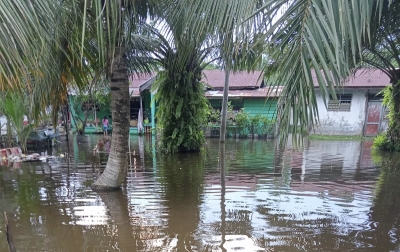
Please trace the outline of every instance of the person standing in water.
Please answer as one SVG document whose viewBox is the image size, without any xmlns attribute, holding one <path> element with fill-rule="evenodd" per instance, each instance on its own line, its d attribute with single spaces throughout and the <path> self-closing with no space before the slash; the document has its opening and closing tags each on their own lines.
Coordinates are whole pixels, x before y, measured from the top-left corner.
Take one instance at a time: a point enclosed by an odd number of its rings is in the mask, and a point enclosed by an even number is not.
<svg viewBox="0 0 400 252">
<path fill-rule="evenodd" d="M 103 128 L 103 132 L 104 136 L 107 136 L 108 134 L 108 130 L 109 122 L 106 116 L 105 115 L 102 121 Z"/>
</svg>

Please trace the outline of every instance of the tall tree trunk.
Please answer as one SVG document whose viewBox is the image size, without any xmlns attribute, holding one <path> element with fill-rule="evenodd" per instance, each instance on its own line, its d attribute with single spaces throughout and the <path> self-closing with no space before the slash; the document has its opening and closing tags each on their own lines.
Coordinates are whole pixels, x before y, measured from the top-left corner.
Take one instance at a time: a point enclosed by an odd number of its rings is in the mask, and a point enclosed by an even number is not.
<svg viewBox="0 0 400 252">
<path fill-rule="evenodd" d="M 9 117 L 7 117 L 6 130 L 7 128 L 7 147 L 10 148 L 12 147 L 13 136 L 12 135 L 11 121 Z"/>
<path fill-rule="evenodd" d="M 107 164 L 103 173 L 92 186 L 92 190 L 114 190 L 120 188 L 124 177 L 124 171 L 127 165 L 127 159 L 129 131 L 129 84 L 125 52 L 125 46 L 116 47 L 114 55 L 114 59 L 111 72 L 111 98 L 112 120 L 112 125 L 113 129 L 112 134 L 112 139 L 110 152 Z"/>
<path fill-rule="evenodd" d="M 107 208 L 110 216 L 114 223 L 117 227 L 118 243 L 118 248 L 122 251 L 138 251 L 137 245 L 140 245 L 141 241 L 140 236 L 141 227 L 141 223 L 137 223 L 135 230 L 131 223 L 128 201 L 127 196 L 124 195 L 122 191 L 116 191 L 112 192 L 101 192 L 98 194 L 103 202 Z"/>
<path fill-rule="evenodd" d="M 68 128 L 69 119 L 68 121 L 69 115 L 69 98 L 67 94 L 67 103 L 68 104 L 64 105 L 63 112 L 64 122 L 64 126 L 66 134 L 66 141 L 69 142 L 69 126 Z"/>
<path fill-rule="evenodd" d="M 220 142 L 224 142 L 225 141 L 226 133 L 227 112 L 228 104 L 228 100 L 229 84 L 230 66 L 229 68 L 227 64 L 225 71 L 225 78 L 224 89 L 222 107 L 221 123 L 220 130 Z"/>
<path fill-rule="evenodd" d="M 391 79 L 393 89 L 392 90 L 392 98 L 394 111 L 392 120 L 391 120 L 387 134 L 387 138 L 390 146 L 387 147 L 390 149 L 396 149 L 396 151 L 400 151 L 400 85 L 399 80 L 395 79 Z"/>
</svg>

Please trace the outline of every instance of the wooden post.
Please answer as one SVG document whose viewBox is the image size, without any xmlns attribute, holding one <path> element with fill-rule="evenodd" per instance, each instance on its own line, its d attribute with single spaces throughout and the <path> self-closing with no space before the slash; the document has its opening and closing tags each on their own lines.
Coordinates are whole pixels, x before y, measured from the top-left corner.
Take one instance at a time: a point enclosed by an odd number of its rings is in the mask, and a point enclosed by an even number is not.
<svg viewBox="0 0 400 252">
<path fill-rule="evenodd" d="M 155 134 L 155 119 L 156 107 L 155 107 L 156 105 L 154 96 L 154 92 L 151 92 L 151 124 L 152 134 Z"/>
<path fill-rule="evenodd" d="M 11 234 L 9 225 L 7 215 L 5 211 L 4 213 L 5 223 L 6 233 L 6 237 L 8 245 L 9 251 L 12 252 L 16 252 L 16 250 L 12 240 L 12 236 Z"/>
<path fill-rule="evenodd" d="M 220 142 L 224 142 L 225 140 L 226 131 L 227 113 L 228 102 L 229 82 L 230 68 L 227 63 L 227 65 L 225 71 L 225 80 L 223 96 L 222 107 L 221 119 L 220 134 Z"/>
</svg>

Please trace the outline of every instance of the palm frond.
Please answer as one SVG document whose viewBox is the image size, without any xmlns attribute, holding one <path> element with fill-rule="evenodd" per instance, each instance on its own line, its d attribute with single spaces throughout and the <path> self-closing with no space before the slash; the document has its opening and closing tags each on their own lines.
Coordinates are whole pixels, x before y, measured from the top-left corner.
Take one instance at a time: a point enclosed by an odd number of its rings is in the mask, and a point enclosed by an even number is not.
<svg viewBox="0 0 400 252">
<path fill-rule="evenodd" d="M 271 60 L 264 70 L 271 86 L 284 86 L 279 103 L 279 124 L 283 130 L 279 130 L 282 143 L 286 142 L 289 132 L 293 134 L 296 142 L 301 139 L 297 137 L 299 132 L 310 129 L 318 123 L 318 114 L 315 90 L 318 86 L 325 103 L 330 95 L 335 97 L 335 89 L 341 86 L 341 80 L 349 76 L 354 68 L 359 64 L 362 57 L 363 43 L 373 39 L 370 24 L 374 14 L 380 15 L 382 8 L 382 0 L 349 1 L 345 0 L 330 1 L 316 0 L 297 0 L 293 1 L 270 1 L 263 6 L 266 15 L 276 12 L 276 8 L 284 8 L 279 18 L 271 26 L 265 37 L 269 44 L 267 52 Z"/>
</svg>

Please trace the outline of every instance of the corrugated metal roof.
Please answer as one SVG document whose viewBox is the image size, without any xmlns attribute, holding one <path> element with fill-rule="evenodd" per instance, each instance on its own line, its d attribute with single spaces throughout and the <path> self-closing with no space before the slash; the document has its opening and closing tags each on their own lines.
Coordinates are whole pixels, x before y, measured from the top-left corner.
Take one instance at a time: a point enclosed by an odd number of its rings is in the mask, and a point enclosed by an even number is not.
<svg viewBox="0 0 400 252">
<path fill-rule="evenodd" d="M 264 88 L 262 88 L 251 90 L 229 90 L 228 95 L 228 97 L 258 97 L 262 98 L 271 97 L 279 97 L 282 91 L 282 87 L 275 87 L 271 89 L 268 87 Z M 210 90 L 205 93 L 206 97 L 210 98 L 215 97 L 215 98 L 219 98 L 223 97 L 223 91 L 221 90 Z"/>
<path fill-rule="evenodd" d="M 144 74 L 139 76 L 135 75 L 133 75 L 129 76 L 130 85 L 129 88 L 129 92 L 131 96 L 136 97 L 140 96 L 140 88 L 149 81 L 153 79 L 156 75 L 156 73 L 152 73 L 150 74 Z"/>
<path fill-rule="evenodd" d="M 256 88 L 260 87 L 263 79 L 260 71 L 255 71 L 253 72 L 244 72 L 230 73 L 229 81 L 229 85 L 230 89 L 235 89 Z M 223 89 L 225 81 L 225 72 L 221 70 L 203 70 L 203 75 L 201 81 L 214 88 L 215 89 Z"/>
<path fill-rule="evenodd" d="M 135 75 L 131 75 L 129 76 L 130 86 L 128 87 L 133 88 L 138 88 L 143 84 L 147 82 L 149 80 L 155 76 L 156 76 L 156 73 L 153 73 L 149 74 L 143 74 L 139 76 Z"/>
<path fill-rule="evenodd" d="M 343 86 L 343 87 L 352 88 L 382 88 L 386 86 L 390 85 L 390 80 L 388 76 L 382 71 L 378 69 L 368 69 L 364 68 L 366 69 L 361 69 L 357 71 L 354 75 L 349 77 L 344 81 Z M 313 77 L 314 86 L 318 86 L 318 83 L 315 72 L 312 73 Z"/>
</svg>

